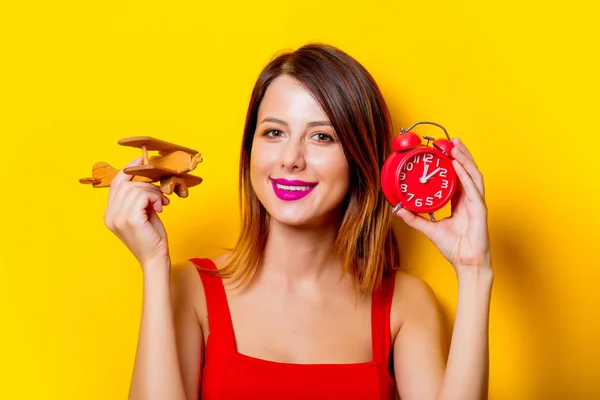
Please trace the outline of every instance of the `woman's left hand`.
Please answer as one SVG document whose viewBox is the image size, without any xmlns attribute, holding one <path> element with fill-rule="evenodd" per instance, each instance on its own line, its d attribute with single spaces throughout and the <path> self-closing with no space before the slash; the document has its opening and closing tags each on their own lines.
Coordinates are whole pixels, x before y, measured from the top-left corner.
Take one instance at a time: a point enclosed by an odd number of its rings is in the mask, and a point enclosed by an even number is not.
<svg viewBox="0 0 600 400">
<path fill-rule="evenodd" d="M 470 153 L 464 144 L 456 137 L 452 141 L 455 146 L 452 151 L 453 164 L 460 182 L 451 201 L 451 216 L 436 222 L 431 221 L 402 208 L 395 213 L 408 225 L 420 231 L 434 243 L 444 257 L 453 265 L 455 269 L 473 267 L 491 267 L 490 250 L 487 222 L 487 208 L 485 202 L 483 177 Z"/>
</svg>

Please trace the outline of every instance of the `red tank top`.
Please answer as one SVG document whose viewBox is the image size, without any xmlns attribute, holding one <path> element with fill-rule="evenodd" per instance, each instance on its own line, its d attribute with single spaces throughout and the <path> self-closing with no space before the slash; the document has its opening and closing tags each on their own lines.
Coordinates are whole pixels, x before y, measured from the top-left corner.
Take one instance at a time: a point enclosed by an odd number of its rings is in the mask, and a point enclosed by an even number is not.
<svg viewBox="0 0 600 400">
<path fill-rule="evenodd" d="M 393 275 L 385 279 L 380 289 L 373 292 L 371 315 L 372 351 L 373 357 L 372 361 L 349 364 L 296 364 L 271 361 L 255 358 L 237 352 L 230 314 L 222 279 L 205 272 L 197 268 L 203 283 L 206 299 L 210 332 L 205 350 L 202 368 L 201 400 L 246 400 L 259 399 L 264 400 L 279 399 L 294 400 L 299 399 L 390 400 L 395 398 L 395 383 L 388 367 L 391 349 L 390 316 L 391 302 L 395 280 Z M 192 258 L 190 261 L 205 269 L 215 270 L 217 266 L 209 259 Z"/>
</svg>

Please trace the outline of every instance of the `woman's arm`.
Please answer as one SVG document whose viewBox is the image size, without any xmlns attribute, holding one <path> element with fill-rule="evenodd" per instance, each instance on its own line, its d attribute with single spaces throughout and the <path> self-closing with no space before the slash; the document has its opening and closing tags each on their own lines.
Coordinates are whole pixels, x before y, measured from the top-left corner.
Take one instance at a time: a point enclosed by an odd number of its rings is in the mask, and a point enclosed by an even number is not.
<svg viewBox="0 0 600 400">
<path fill-rule="evenodd" d="M 395 374 L 399 393 L 403 400 L 455 400 L 486 399 L 488 386 L 488 336 L 490 295 L 493 278 L 491 269 L 483 267 L 458 270 L 458 302 L 452 339 L 448 358 L 446 363 L 446 349 L 444 336 L 443 319 L 434 294 L 428 285 L 416 278 L 406 275 L 398 277 L 396 293 L 398 308 L 402 308 L 403 322 L 395 341 L 393 350 Z"/>
<path fill-rule="evenodd" d="M 436 398 L 440 400 L 447 399 L 487 399 L 488 393 L 489 358 L 488 335 L 489 329 L 489 313 L 493 275 L 491 268 L 484 266 L 477 268 L 470 267 L 463 270 L 457 270 L 458 280 L 458 300 L 454 327 L 448 361 L 441 390 Z"/>
<path fill-rule="evenodd" d="M 204 342 L 201 327 L 194 306 L 194 285 L 198 281 L 197 273 L 188 266 L 178 265 L 171 267 L 170 262 L 166 261 L 159 264 L 144 268 L 144 291 L 140 332 L 129 396 L 130 400 L 189 400 L 198 398 L 201 360 Z"/>
<path fill-rule="evenodd" d="M 491 260 L 483 177 L 469 151 L 461 141 L 455 137 L 451 153 L 454 158 L 452 162 L 460 182 L 451 201 L 451 216 L 436 222 L 430 221 L 403 209 L 395 211 L 408 225 L 420 231 L 433 242 L 441 253 L 453 266 L 457 276 L 459 293 L 452 341 L 447 364 L 443 360 L 443 353 L 437 339 L 441 327 L 436 320 L 435 299 L 430 290 L 421 290 L 421 294 L 405 300 L 414 309 L 408 312 L 396 340 L 394 351 L 398 366 L 397 376 L 406 399 L 470 400 L 487 398 L 488 374 L 488 340 L 489 310 L 493 277 Z M 404 370 L 412 368 L 414 372 L 409 373 Z"/>
<path fill-rule="evenodd" d="M 157 186 L 146 182 L 132 182 L 133 177 L 121 169 L 111 181 L 108 202 L 104 216 L 105 225 L 128 247 L 140 264 L 143 274 L 143 298 L 141 324 L 129 396 L 130 399 L 155 399 L 186 400 L 198 397 L 198 381 L 203 338 L 202 332 L 194 304 L 203 304 L 194 300 L 194 293 L 202 292 L 202 300 L 204 295 L 202 290 L 195 290 L 193 285 L 199 281 L 195 268 L 172 268 L 166 229 L 158 214 L 171 202 Z M 128 164 L 129 167 L 143 164 L 141 157 Z"/>
</svg>

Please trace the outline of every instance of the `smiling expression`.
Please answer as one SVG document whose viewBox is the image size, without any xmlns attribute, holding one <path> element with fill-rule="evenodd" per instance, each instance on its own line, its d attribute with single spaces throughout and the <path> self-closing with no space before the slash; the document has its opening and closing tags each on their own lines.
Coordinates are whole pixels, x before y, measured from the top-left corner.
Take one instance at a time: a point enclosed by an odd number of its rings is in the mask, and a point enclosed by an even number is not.
<svg viewBox="0 0 600 400">
<path fill-rule="evenodd" d="M 319 222 L 324 220 L 340 207 L 348 191 L 350 178 L 349 167 L 340 141 L 327 116 L 310 92 L 294 79 L 285 74 L 273 80 L 267 89 L 258 110 L 257 125 L 252 143 L 250 173 L 253 189 L 270 216 L 279 222 L 290 225 L 300 225 Z"/>
</svg>

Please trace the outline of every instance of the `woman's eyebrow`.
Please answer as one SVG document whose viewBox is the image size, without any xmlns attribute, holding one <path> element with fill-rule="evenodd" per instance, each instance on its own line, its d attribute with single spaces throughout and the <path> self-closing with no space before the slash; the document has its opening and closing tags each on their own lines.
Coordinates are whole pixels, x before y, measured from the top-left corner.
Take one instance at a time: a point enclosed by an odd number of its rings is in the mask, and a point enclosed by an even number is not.
<svg viewBox="0 0 600 400">
<path fill-rule="evenodd" d="M 266 117 L 259 123 L 270 122 L 280 124 L 288 127 L 288 123 L 284 121 L 277 118 L 271 117 Z M 328 126 L 332 125 L 330 121 L 324 120 L 322 121 L 312 121 L 307 124 L 307 127 Z"/>
<path fill-rule="evenodd" d="M 266 117 L 259 123 L 271 122 L 279 124 L 286 126 L 288 126 L 288 123 L 284 121 L 277 118 L 271 117 Z"/>
<path fill-rule="evenodd" d="M 317 121 L 309 122 L 307 125 L 307 127 L 327 126 L 332 126 L 331 122 L 326 120 L 324 121 Z"/>
</svg>

